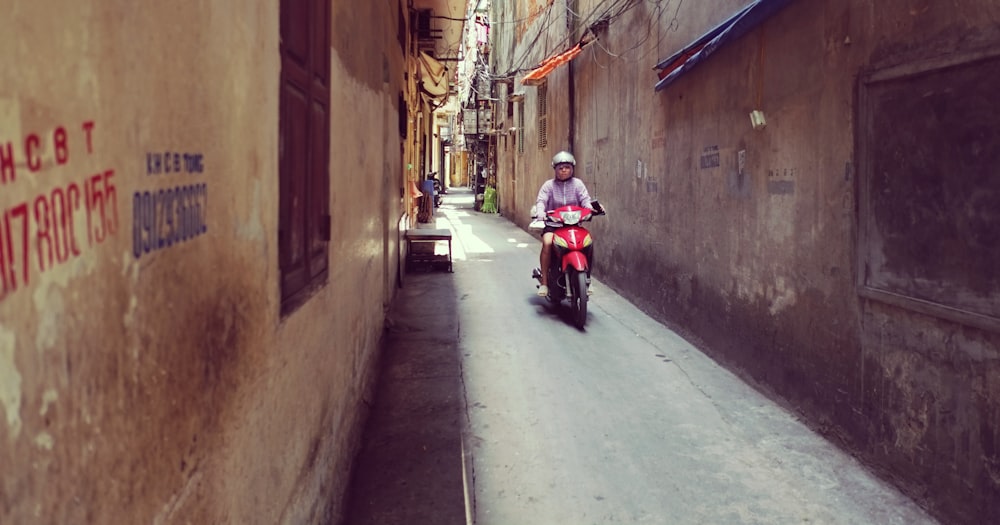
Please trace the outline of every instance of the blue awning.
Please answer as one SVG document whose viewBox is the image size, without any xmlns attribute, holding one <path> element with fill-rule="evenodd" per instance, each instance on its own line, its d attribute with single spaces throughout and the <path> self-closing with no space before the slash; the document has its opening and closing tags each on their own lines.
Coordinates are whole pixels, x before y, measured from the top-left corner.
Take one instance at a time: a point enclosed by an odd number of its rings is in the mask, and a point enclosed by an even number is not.
<svg viewBox="0 0 1000 525">
<path fill-rule="evenodd" d="M 668 58 L 661 61 L 655 67 L 658 71 L 659 80 L 654 87 L 657 92 L 661 90 L 708 57 L 724 44 L 738 38 L 758 25 L 792 1 L 793 0 L 755 0 L 691 43 Z"/>
</svg>

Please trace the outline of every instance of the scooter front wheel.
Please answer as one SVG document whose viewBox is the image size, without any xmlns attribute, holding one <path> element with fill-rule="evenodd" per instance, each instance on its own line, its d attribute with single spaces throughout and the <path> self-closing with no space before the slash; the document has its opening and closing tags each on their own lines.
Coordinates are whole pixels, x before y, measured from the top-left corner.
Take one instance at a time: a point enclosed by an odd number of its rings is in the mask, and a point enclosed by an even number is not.
<svg viewBox="0 0 1000 525">
<path fill-rule="evenodd" d="M 572 290 L 571 307 L 574 323 L 579 329 L 583 329 L 585 325 L 587 317 L 587 304 L 588 300 L 586 276 L 586 272 L 581 272 L 574 269 L 569 269 L 569 284 Z"/>
</svg>

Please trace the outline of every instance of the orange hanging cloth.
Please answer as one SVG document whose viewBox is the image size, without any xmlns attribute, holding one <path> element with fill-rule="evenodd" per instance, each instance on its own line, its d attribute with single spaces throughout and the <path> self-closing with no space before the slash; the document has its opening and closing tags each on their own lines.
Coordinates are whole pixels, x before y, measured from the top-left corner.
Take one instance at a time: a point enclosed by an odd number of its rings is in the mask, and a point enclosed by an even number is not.
<svg viewBox="0 0 1000 525">
<path fill-rule="evenodd" d="M 409 181 L 411 199 L 412 198 L 416 199 L 424 195 L 419 189 L 415 181 Z"/>
<path fill-rule="evenodd" d="M 560 66 L 567 63 L 581 53 L 583 48 L 583 43 L 578 43 L 572 48 L 560 54 L 548 58 L 542 62 L 540 66 L 528 73 L 522 80 L 522 85 L 539 85 L 548 74 L 555 69 Z"/>
</svg>

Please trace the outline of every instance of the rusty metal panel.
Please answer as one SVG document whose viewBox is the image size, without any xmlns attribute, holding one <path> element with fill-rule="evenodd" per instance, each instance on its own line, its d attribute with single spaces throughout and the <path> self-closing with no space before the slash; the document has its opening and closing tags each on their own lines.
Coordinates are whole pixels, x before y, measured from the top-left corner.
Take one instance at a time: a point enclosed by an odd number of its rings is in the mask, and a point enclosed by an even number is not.
<svg viewBox="0 0 1000 525">
<path fill-rule="evenodd" d="M 860 81 L 861 129 L 859 150 L 862 169 L 860 187 L 859 284 L 864 295 L 930 314 L 987 329 L 1000 330 L 1000 169 L 1000 107 L 995 104 L 995 95 L 1000 89 L 1000 55 L 977 54 L 931 63 L 916 64 L 871 74 Z"/>
</svg>

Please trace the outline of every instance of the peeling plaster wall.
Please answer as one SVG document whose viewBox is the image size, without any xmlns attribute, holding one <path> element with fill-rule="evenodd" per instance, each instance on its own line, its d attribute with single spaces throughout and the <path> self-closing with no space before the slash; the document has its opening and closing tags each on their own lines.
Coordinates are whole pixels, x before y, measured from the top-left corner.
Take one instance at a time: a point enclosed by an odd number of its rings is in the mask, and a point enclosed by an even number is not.
<svg viewBox="0 0 1000 525">
<path fill-rule="evenodd" d="M 328 282 L 296 311 L 280 317 L 278 254 L 278 164 L 279 8 L 276 2 L 235 0 L 150 3 L 7 0 L 0 21 L 0 248 L 5 249 L 0 280 L 0 523 L 315 523 L 336 519 L 360 431 L 361 400 L 369 388 L 387 304 L 396 285 L 398 244 L 400 156 L 396 101 L 402 88 L 403 58 L 393 27 L 400 11 L 391 1 L 333 8 L 331 202 L 334 217 Z M 149 205 L 162 189 L 178 196 L 188 210 L 167 223 L 163 209 Z M 177 232 L 158 241 L 150 237 L 153 227 Z"/>
<path fill-rule="evenodd" d="M 594 220 L 596 275 L 661 319 L 699 341 L 706 351 L 796 407 L 815 427 L 860 456 L 950 524 L 1000 521 L 1000 338 L 995 330 L 859 294 L 859 177 L 871 159 L 858 152 L 868 125 L 860 121 L 859 78 L 875 70 L 1000 48 L 1000 6 L 988 0 L 962 3 L 794 1 L 753 31 L 728 44 L 665 89 L 656 93 L 656 65 L 749 2 L 724 0 L 710 2 L 638 3 L 598 33 L 600 41 L 548 76 L 549 112 L 564 116 L 549 121 L 549 148 L 536 147 L 535 107 L 538 88 L 520 85 L 518 73 L 512 91 L 525 93 L 525 153 L 501 148 L 499 187 L 516 187 L 514 195 L 499 198 L 508 209 L 527 209 L 541 183 L 552 175 L 547 161 L 562 145 L 556 137 L 572 137 L 580 176 L 610 210 L 606 220 Z M 494 63 L 498 74 L 528 67 L 569 46 L 579 35 L 566 36 L 565 3 L 557 1 L 549 14 L 542 13 L 519 35 L 496 36 Z M 969 133 L 968 155 L 987 155 L 995 123 L 980 130 L 952 128 L 945 133 Z M 578 0 L 572 7 L 588 25 L 607 4 L 595 0 Z M 531 1 L 495 1 L 494 17 L 519 15 Z M 985 284 L 974 299 L 995 309 L 1000 298 L 987 287 L 997 279 L 980 273 Z M 749 112 L 763 109 L 768 123 L 762 131 L 751 130 Z M 920 124 L 921 115 L 900 116 L 899 128 Z M 516 186 L 503 178 L 508 165 L 518 165 Z M 998 194 L 996 179 L 983 178 L 980 189 Z M 564 106 L 572 83 L 575 106 Z M 524 227 L 529 218 L 507 214 Z"/>
</svg>

